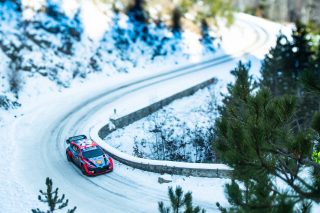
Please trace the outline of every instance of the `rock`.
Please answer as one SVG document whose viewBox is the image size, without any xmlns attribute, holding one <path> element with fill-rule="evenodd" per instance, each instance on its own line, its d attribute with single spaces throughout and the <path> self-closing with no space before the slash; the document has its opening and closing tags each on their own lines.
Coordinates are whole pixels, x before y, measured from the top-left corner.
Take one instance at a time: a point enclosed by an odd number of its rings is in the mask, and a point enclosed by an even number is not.
<svg viewBox="0 0 320 213">
<path fill-rule="evenodd" d="M 162 175 L 164 176 L 158 177 L 158 183 L 163 184 L 164 183 L 168 183 L 172 182 L 172 180 L 171 176 L 167 175 Z"/>
</svg>

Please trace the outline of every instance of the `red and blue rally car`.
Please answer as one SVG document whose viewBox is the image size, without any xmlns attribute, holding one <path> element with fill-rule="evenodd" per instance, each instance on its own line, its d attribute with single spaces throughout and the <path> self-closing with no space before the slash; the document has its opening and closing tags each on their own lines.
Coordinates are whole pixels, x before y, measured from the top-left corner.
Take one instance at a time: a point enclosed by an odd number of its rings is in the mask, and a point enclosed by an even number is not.
<svg viewBox="0 0 320 213">
<path fill-rule="evenodd" d="M 83 174 L 90 176 L 111 172 L 113 169 L 113 162 L 112 158 L 108 156 L 100 146 L 94 142 L 90 140 L 84 135 L 78 135 L 68 138 L 65 142 L 70 145 L 66 148 L 66 153 L 68 161 L 71 161 L 80 168 Z"/>
</svg>

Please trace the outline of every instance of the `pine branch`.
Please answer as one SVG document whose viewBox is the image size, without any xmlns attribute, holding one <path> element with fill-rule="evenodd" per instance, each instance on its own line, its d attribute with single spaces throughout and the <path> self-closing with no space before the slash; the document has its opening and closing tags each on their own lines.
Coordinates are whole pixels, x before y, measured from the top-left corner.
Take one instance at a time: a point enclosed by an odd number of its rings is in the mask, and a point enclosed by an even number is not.
<svg viewBox="0 0 320 213">
<path fill-rule="evenodd" d="M 306 199 L 304 198 L 310 199 L 317 202 L 320 202 L 320 198 L 319 196 L 315 196 L 313 191 L 315 190 L 315 189 L 311 192 L 307 192 L 303 191 L 300 187 L 294 184 L 294 181 L 291 181 L 289 177 L 285 178 L 283 178 L 280 174 L 276 173 L 274 173 L 274 175 L 282 180 L 290 186 L 299 196 L 301 198 Z M 282 174 L 286 174 L 287 173 L 279 172 Z"/>
<path fill-rule="evenodd" d="M 32 211 L 31 209 L 32 213 L 47 213 L 43 211 L 41 211 L 38 207 L 37 209 L 32 209 Z"/>
<path fill-rule="evenodd" d="M 165 207 L 163 202 L 159 202 L 158 204 L 158 208 L 160 213 L 170 213 L 170 208 L 169 207 Z"/>
<path fill-rule="evenodd" d="M 67 206 L 68 204 L 68 200 L 69 202 L 68 198 L 65 202 L 60 205 L 57 209 L 61 209 Z"/>
<path fill-rule="evenodd" d="M 74 213 L 77 208 L 76 205 L 74 208 L 67 211 L 67 213 Z M 169 212 L 168 211 L 168 213 L 169 213 Z"/>
</svg>

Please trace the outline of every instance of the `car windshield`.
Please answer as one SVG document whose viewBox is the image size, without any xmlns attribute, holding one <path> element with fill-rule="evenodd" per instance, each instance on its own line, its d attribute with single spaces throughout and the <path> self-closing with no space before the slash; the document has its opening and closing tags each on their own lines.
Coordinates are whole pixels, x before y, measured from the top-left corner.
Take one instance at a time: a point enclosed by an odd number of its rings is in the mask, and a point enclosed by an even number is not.
<svg viewBox="0 0 320 213">
<path fill-rule="evenodd" d="M 96 157 L 101 156 L 104 154 L 102 150 L 99 148 L 95 148 L 97 149 L 94 149 L 83 151 L 83 157 L 89 159 L 87 158 L 92 158 Z"/>
</svg>

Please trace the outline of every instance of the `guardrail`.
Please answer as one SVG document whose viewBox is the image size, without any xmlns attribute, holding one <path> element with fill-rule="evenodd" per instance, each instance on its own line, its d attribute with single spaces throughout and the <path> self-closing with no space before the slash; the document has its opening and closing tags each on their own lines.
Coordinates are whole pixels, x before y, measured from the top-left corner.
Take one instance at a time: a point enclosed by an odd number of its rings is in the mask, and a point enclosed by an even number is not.
<svg viewBox="0 0 320 213">
<path fill-rule="evenodd" d="M 103 122 L 97 124 L 90 129 L 90 137 L 102 147 L 111 157 L 120 162 L 129 166 L 147 171 L 155 172 L 163 174 L 163 173 L 180 175 L 204 177 L 221 178 L 226 178 L 230 176 L 232 170 L 227 166 L 223 164 L 197 163 L 190 163 L 170 161 L 153 160 L 135 157 L 126 153 L 122 152 L 111 146 L 103 140 L 106 136 L 118 128 L 122 128 L 140 119 L 149 115 L 175 100 L 195 93 L 195 92 L 216 82 L 216 78 L 213 78 L 204 82 L 155 103 L 117 119 L 111 120 L 113 125 L 111 127 Z"/>
</svg>

